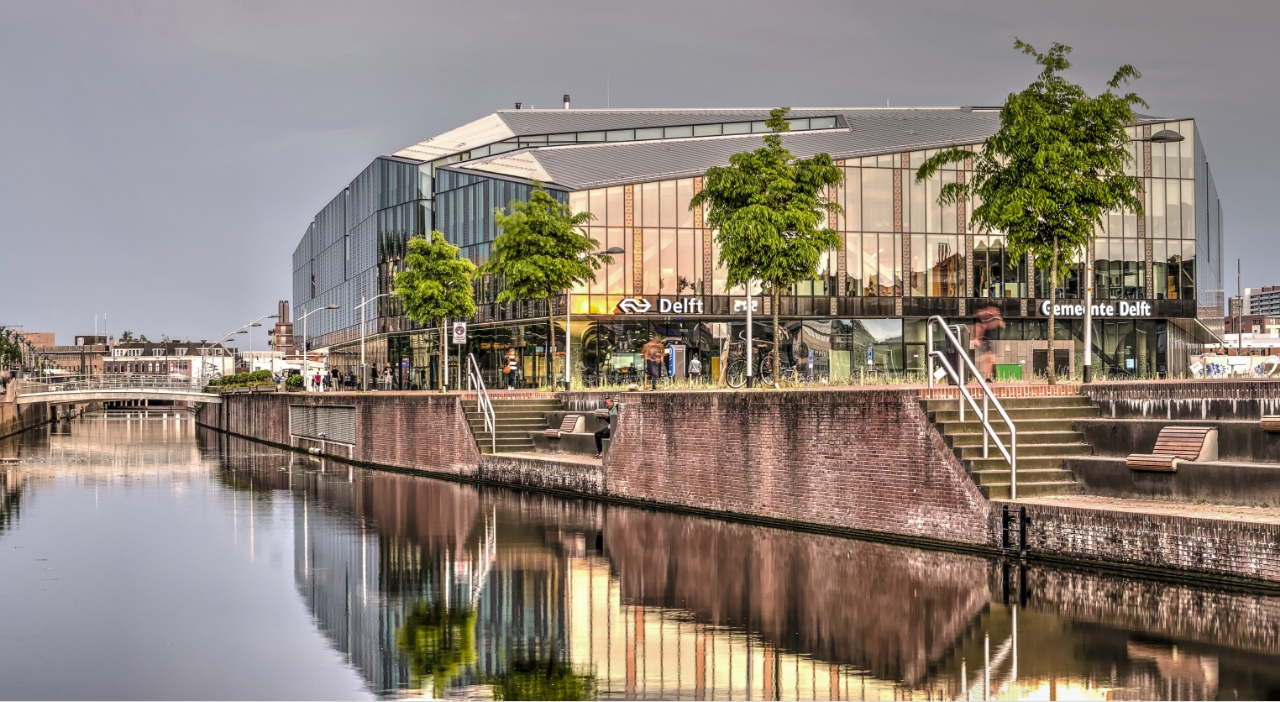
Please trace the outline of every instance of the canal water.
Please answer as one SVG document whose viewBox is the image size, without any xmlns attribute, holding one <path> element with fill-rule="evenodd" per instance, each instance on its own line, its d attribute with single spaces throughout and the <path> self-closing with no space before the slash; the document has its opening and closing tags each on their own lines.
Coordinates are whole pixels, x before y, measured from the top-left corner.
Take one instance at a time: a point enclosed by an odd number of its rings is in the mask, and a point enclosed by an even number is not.
<svg viewBox="0 0 1280 702">
<path fill-rule="evenodd" d="M 525 699 L 1264 699 L 1280 697 L 1280 598 L 1262 594 L 1146 580 L 826 536 L 358 468 L 213 434 L 182 418 L 105 416 L 81 419 L 0 440 L 0 457 L 19 456 L 21 463 L 0 466 L 0 698 L 180 699 L 429 697 Z"/>
</svg>

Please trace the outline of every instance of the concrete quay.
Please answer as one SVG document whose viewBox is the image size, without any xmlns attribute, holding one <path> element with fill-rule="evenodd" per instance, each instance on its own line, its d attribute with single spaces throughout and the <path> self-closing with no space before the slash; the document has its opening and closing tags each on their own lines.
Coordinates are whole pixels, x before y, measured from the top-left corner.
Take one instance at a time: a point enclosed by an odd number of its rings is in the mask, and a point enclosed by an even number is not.
<svg viewBox="0 0 1280 702">
<path fill-rule="evenodd" d="M 739 392 L 727 391 L 608 393 L 621 399 L 621 410 L 605 461 L 562 454 L 514 453 L 481 454 L 463 406 L 464 395 L 405 392 L 237 395 L 198 409 L 197 422 L 217 431 L 369 466 L 574 495 L 795 528 L 950 549 L 1001 554 L 1265 588 L 1280 588 L 1280 509 L 1172 502 L 1177 491 L 1146 500 L 1142 494 L 1101 494 L 1073 459 L 1069 464 L 1085 494 L 1008 500 L 988 499 L 924 410 L 922 401 L 942 400 L 955 389 L 896 386 Z M 1106 418 L 1079 421 L 1170 422 L 1197 414 L 1235 412 L 1223 421 L 1248 422 L 1280 403 L 1280 381 L 1170 381 L 1053 387 L 1013 384 L 998 389 L 1006 397 L 1086 395 Z M 347 412 L 353 423 L 350 443 L 315 441 L 290 434 L 290 407 L 330 407 Z M 565 411 L 599 409 L 607 393 L 584 391 L 556 394 Z M 1114 455 L 1079 456 L 1104 462 L 1112 481 L 1135 478 Z M 1208 480 L 1232 473 L 1231 461 L 1194 466 Z M 1265 459 L 1280 447 L 1280 436 L 1268 438 L 1258 449 Z M 1026 527 L 1008 526 L 1026 510 Z M 1074 427 L 1085 436 L 1096 430 L 1084 425 Z M 1265 479 L 1280 481 L 1280 466 Z M 1151 450 L 1135 444 L 1129 451 Z"/>
</svg>

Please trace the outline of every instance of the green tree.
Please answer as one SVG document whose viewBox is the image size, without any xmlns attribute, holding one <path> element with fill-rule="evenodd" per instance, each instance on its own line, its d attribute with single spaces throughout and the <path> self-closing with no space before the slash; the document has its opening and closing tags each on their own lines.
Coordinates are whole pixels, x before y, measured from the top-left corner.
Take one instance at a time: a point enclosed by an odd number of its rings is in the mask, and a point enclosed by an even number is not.
<svg viewBox="0 0 1280 702">
<path fill-rule="evenodd" d="M 553 656 L 535 655 L 517 655 L 500 674 L 487 678 L 485 682 L 492 686 L 494 700 L 514 701 L 519 700 L 588 700 L 597 699 L 598 686 L 595 677 L 589 674 L 578 674 L 570 664 Z"/>
<path fill-rule="evenodd" d="M 567 205 L 558 201 L 542 188 L 541 184 L 537 183 L 527 202 L 512 201 L 509 205 L 511 215 L 495 210 L 495 218 L 501 233 L 492 243 L 491 257 L 481 271 L 499 276 L 502 289 L 497 298 L 500 303 L 522 300 L 547 300 L 549 335 L 547 341 L 547 372 L 551 382 L 555 341 L 555 324 L 551 312 L 550 298 L 577 285 L 597 279 L 595 274 L 603 264 L 612 264 L 611 256 L 594 254 L 600 243 L 582 230 L 594 217 L 588 212 L 573 213 Z"/>
<path fill-rule="evenodd" d="M 1060 74 L 1070 67 L 1070 47 L 1055 42 L 1047 53 L 1039 53 L 1030 45 L 1015 39 L 1015 48 L 1032 57 L 1043 68 L 1037 79 L 1021 92 L 1009 95 L 1002 107 L 1000 129 L 975 152 L 953 146 L 929 158 L 917 171 L 917 181 L 924 181 L 945 164 L 973 158 L 974 172 L 968 183 L 949 183 L 940 190 L 939 202 L 947 205 L 972 196 L 977 203 L 970 216 L 974 229 L 1005 233 L 1010 255 L 1016 258 L 1030 253 L 1037 267 L 1049 275 L 1048 382 L 1057 383 L 1052 350 L 1056 322 L 1054 308 L 1059 280 L 1068 273 L 1072 262 L 1087 251 L 1107 213 L 1121 207 L 1142 217 L 1141 180 L 1123 173 L 1130 158 L 1126 128 L 1134 124 L 1134 106 L 1147 104 L 1134 93 L 1117 94 L 1121 85 L 1141 75 L 1129 64 L 1120 67 L 1107 84 L 1107 90 L 1094 98 Z"/>
<path fill-rule="evenodd" d="M 119 341 L 121 343 L 127 343 L 137 341 L 133 334 L 130 330 L 124 330 L 121 334 Z"/>
<path fill-rule="evenodd" d="M 17 335 L 13 330 L 4 329 L 0 329 L 0 367 L 5 367 L 20 364 L 23 356 L 21 344 Z"/>
<path fill-rule="evenodd" d="M 448 341 L 445 320 L 474 317 L 476 310 L 471 282 L 477 267 L 468 259 L 458 255 L 459 248 L 449 243 L 439 231 L 432 231 L 430 240 L 420 235 L 409 239 L 405 262 L 406 270 L 396 274 L 394 280 L 395 294 L 402 300 L 406 315 L 421 325 L 436 324 L 440 329 L 440 368 L 444 368 L 443 352 Z M 441 383 L 441 391 L 446 390 Z"/>
<path fill-rule="evenodd" d="M 782 144 L 781 132 L 790 131 L 785 117 L 790 108 L 783 107 L 772 110 L 767 125 L 772 131 L 764 137 L 765 147 L 731 156 L 729 166 L 708 169 L 702 190 L 692 199 L 690 209 L 709 203 L 708 225 L 719 230 L 716 236 L 720 247 L 720 265 L 727 268 L 726 285 L 750 285 L 753 279 L 761 280 L 772 300 L 773 350 L 773 378 L 780 378 L 779 354 L 780 346 L 779 304 L 782 291 L 801 281 L 816 277 L 821 255 L 840 246 L 840 235 L 826 226 L 828 214 L 842 209 L 828 198 L 829 187 L 843 182 L 843 172 L 825 152 L 806 159 L 797 159 Z"/>
</svg>

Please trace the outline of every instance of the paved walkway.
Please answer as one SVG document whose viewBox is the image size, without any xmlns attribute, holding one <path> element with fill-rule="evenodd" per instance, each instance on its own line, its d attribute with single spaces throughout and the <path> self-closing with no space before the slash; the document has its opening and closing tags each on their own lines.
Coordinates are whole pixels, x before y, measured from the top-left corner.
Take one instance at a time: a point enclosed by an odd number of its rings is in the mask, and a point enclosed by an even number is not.
<svg viewBox="0 0 1280 702">
<path fill-rule="evenodd" d="M 1040 504 L 1045 505 L 1163 515 L 1191 518 L 1273 524 L 1280 524 L 1280 506 L 1267 508 L 1129 499 L 1081 495 L 1019 499 L 1018 503 Z"/>
<path fill-rule="evenodd" d="M 576 454 L 558 453 L 516 452 L 501 452 L 493 455 L 518 457 L 522 459 L 531 459 L 556 463 L 567 463 L 598 466 L 602 465 L 602 460 L 595 460 L 592 456 Z"/>
</svg>

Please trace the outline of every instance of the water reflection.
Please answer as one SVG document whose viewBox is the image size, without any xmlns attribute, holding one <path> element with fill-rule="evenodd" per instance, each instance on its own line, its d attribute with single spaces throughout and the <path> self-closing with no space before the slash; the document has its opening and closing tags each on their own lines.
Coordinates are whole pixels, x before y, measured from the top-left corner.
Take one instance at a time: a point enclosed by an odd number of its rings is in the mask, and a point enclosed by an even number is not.
<svg viewBox="0 0 1280 702">
<path fill-rule="evenodd" d="M 210 434 L 205 445 L 223 455 L 229 482 L 260 491 L 287 491 L 294 496 L 296 582 L 322 630 L 382 695 L 474 696 L 508 699 L 644 698 L 737 699 L 1169 699 L 1268 698 L 1280 695 L 1280 598 L 1162 583 L 764 528 L 517 491 L 477 487 L 357 468 L 291 454 L 272 454 L 253 444 Z"/>
</svg>

